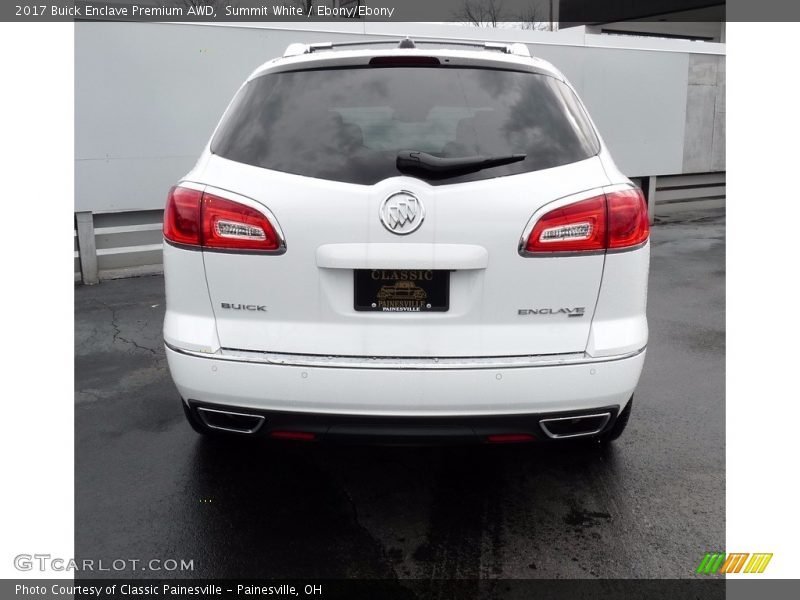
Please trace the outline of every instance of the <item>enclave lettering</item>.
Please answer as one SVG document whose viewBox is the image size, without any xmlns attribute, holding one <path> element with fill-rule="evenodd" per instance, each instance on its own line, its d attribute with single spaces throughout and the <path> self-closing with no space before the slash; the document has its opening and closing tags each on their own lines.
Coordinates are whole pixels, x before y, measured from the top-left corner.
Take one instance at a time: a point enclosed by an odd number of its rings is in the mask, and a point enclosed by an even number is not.
<svg viewBox="0 0 800 600">
<path fill-rule="evenodd" d="M 577 307 L 573 308 L 550 308 L 528 309 L 518 309 L 518 315 L 542 315 L 565 314 L 571 317 L 578 316 L 582 316 L 585 312 L 585 307 Z"/>
</svg>

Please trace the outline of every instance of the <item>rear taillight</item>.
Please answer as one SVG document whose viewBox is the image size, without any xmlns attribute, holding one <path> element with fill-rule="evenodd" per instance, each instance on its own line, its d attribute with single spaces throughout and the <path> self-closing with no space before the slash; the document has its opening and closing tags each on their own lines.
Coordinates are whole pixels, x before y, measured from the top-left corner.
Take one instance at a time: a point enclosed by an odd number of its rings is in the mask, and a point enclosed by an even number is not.
<svg viewBox="0 0 800 600">
<path fill-rule="evenodd" d="M 206 193 L 203 197 L 202 204 L 202 245 L 209 248 L 272 251 L 279 249 L 280 245 L 280 240 L 274 228 L 267 217 L 260 211 L 246 205 Z"/>
<path fill-rule="evenodd" d="M 202 192 L 195 190 L 176 186 L 170 190 L 164 215 L 163 233 L 165 238 L 173 243 L 200 246 L 200 204 L 202 196 Z"/>
<path fill-rule="evenodd" d="M 609 238 L 608 249 L 621 248 L 639 245 L 649 238 L 649 218 L 647 206 L 641 191 L 637 189 L 628 189 L 607 194 L 608 208 L 608 232 Z"/>
<path fill-rule="evenodd" d="M 179 244 L 197 246 L 205 248 L 227 250 L 276 251 L 281 249 L 281 239 L 268 217 L 258 209 L 229 199 L 191 189 L 177 186 L 170 189 L 164 219 L 164 236 L 168 241 Z"/>
<path fill-rule="evenodd" d="M 527 239 L 524 250 L 528 253 L 578 252 L 625 248 L 638 245 L 646 241 L 649 235 L 649 224 L 647 207 L 642 194 L 638 189 L 630 188 L 593 197 L 560 207 L 545 214 L 537 220 Z"/>
<path fill-rule="evenodd" d="M 604 250 L 606 241 L 606 201 L 603 195 L 564 206 L 549 212 L 542 216 L 535 225 L 527 241 L 526 252 L 566 252 L 596 250 Z"/>
</svg>

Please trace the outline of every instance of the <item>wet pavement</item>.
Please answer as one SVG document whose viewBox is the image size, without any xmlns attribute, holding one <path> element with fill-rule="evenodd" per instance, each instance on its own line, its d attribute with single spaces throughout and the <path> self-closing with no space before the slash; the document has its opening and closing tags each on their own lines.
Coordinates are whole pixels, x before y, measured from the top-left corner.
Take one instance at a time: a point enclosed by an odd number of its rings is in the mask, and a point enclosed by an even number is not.
<svg viewBox="0 0 800 600">
<path fill-rule="evenodd" d="M 97 559 L 193 559 L 194 571 L 153 571 L 127 568 L 114 576 L 154 577 L 451 579 L 456 578 L 603 578 L 690 577 L 706 550 L 725 548 L 724 355 L 725 333 L 724 212 L 715 209 L 663 219 L 654 227 L 649 301 L 650 345 L 630 424 L 621 439 L 606 450 L 592 445 L 436 448 L 382 448 L 266 443 L 248 439 L 215 440 L 200 438 L 186 423 L 166 366 L 160 333 L 164 311 L 163 278 L 149 277 L 113 281 L 75 289 L 75 531 L 75 556 Z"/>
</svg>

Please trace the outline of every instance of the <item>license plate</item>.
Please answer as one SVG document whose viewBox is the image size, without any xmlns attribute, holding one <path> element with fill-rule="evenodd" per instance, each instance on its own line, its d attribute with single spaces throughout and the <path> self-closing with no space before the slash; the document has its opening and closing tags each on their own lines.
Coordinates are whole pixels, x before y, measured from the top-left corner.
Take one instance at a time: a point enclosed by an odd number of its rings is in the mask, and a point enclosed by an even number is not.
<svg viewBox="0 0 800 600">
<path fill-rule="evenodd" d="M 407 312 L 443 312 L 449 310 L 449 284 L 450 272 L 442 270 L 412 270 L 379 269 L 375 270 L 355 270 L 354 283 L 354 307 L 356 311 Z"/>
</svg>

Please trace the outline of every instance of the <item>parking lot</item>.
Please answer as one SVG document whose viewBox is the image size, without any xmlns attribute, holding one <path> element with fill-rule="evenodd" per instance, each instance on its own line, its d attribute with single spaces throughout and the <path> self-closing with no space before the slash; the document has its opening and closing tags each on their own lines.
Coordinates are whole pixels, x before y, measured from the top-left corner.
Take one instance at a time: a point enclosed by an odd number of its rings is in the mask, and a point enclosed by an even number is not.
<svg viewBox="0 0 800 600">
<path fill-rule="evenodd" d="M 186 423 L 166 365 L 160 332 L 164 311 L 163 278 L 147 277 L 112 281 L 75 289 L 75 556 L 99 559 L 194 559 L 193 572 L 116 572 L 117 576 L 444 579 L 457 578 L 689 578 L 706 551 L 725 548 L 725 406 L 724 402 L 725 286 L 724 211 L 708 209 L 662 218 L 653 229 L 649 301 L 650 345 L 631 420 L 623 437 L 608 450 L 588 445 L 438 448 L 380 448 L 266 443 L 242 438 L 223 443 L 200 438 Z"/>
</svg>

